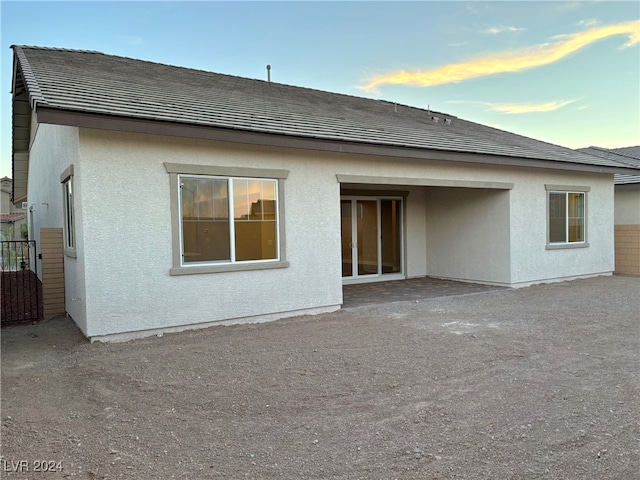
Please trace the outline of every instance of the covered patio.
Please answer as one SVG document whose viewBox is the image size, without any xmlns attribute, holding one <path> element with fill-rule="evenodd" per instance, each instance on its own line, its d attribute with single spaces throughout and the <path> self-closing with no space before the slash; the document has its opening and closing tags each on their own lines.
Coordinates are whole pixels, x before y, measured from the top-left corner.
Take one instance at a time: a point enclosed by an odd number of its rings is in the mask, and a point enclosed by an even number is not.
<svg viewBox="0 0 640 480">
<path fill-rule="evenodd" d="M 343 308 L 411 300 L 421 300 L 440 297 L 462 295 L 500 290 L 506 287 L 456 281 L 427 277 L 402 280 L 349 284 L 343 286 Z"/>
</svg>

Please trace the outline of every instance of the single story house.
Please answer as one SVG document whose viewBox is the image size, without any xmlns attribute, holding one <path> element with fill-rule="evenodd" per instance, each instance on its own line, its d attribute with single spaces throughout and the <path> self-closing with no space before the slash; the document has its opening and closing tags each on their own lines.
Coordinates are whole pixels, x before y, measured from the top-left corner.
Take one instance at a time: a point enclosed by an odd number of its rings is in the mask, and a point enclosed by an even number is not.
<svg viewBox="0 0 640 480">
<path fill-rule="evenodd" d="M 614 221 L 615 243 L 615 272 L 621 274 L 640 275 L 640 175 L 620 174 L 614 174 Z M 640 169 L 640 146 L 613 149 L 606 149 L 599 147 L 580 148 L 579 151 L 604 158 L 612 159 L 621 163 L 625 163 Z"/>
<path fill-rule="evenodd" d="M 42 228 L 63 228 L 65 309 L 91 340 L 114 340 L 219 324 L 263 321 L 289 316 L 333 311 L 341 307 L 343 283 L 401 279 L 428 276 L 513 287 L 599 275 L 610 275 L 614 269 L 614 173 L 640 174 L 638 168 L 474 123 L 443 113 L 393 103 L 149 62 L 89 51 L 13 46 L 13 142 L 14 202 L 28 201 L 30 230 L 37 241 Z"/>
</svg>

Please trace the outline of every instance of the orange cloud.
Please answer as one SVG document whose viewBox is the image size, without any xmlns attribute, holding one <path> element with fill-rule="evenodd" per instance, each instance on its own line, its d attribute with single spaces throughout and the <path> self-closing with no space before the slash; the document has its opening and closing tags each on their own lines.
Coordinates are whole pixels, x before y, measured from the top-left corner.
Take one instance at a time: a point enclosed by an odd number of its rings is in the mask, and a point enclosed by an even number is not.
<svg viewBox="0 0 640 480">
<path fill-rule="evenodd" d="M 433 69 L 422 71 L 401 71 L 372 77 L 361 89 L 369 92 L 376 91 L 381 85 L 397 84 L 426 87 L 450 83 L 455 83 L 470 79 L 502 73 L 511 72 L 518 72 L 556 62 L 596 41 L 616 35 L 626 35 L 630 38 L 624 46 L 629 47 L 640 43 L 640 20 L 633 21 L 598 27 L 574 34 L 563 36 L 556 42 L 537 45 L 519 50 L 503 52 L 481 56 L 464 62 L 445 65 Z"/>
</svg>

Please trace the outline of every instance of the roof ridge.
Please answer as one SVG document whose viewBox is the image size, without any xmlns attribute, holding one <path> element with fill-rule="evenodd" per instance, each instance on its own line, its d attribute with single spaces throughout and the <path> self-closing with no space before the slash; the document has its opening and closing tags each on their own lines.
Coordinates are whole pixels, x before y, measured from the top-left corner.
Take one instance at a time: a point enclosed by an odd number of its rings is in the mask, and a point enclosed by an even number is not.
<svg viewBox="0 0 640 480">
<path fill-rule="evenodd" d="M 590 149 L 598 150 L 604 152 L 622 156 L 630 158 L 638 159 L 640 158 L 636 156 L 631 154 L 625 153 L 618 151 L 619 149 L 632 148 L 636 148 L 636 146 L 622 147 L 615 149 L 610 149 L 602 147 L 596 146 L 590 146 L 592 147 L 587 147 L 584 149 L 592 148 Z M 585 150 L 583 149 L 577 149 L 580 150 Z"/>
<path fill-rule="evenodd" d="M 598 155 L 598 151 L 609 156 L 622 157 L 622 159 L 613 160 L 635 168 L 639 167 L 638 166 L 637 162 L 640 161 L 640 158 L 636 156 L 624 153 L 618 152 L 613 149 L 607 149 L 603 147 L 592 146 L 581 149 L 577 149 L 578 151 L 582 151 L 585 153 L 603 158 L 608 158 L 602 155 Z M 633 162 L 626 161 L 627 159 L 635 161 Z M 594 150 L 597 152 L 589 152 L 589 150 Z"/>
<path fill-rule="evenodd" d="M 30 45 L 11 45 L 10 49 L 11 48 L 34 49 L 39 50 L 62 51 L 70 52 L 89 53 L 101 54 L 105 55 L 103 52 L 95 50 L 85 49 L 78 49 L 59 47 L 53 47 Z"/>
<path fill-rule="evenodd" d="M 635 160 L 640 160 L 640 157 L 630 154 L 617 151 L 616 149 L 610 150 L 617 155 L 619 155 L 623 156 L 627 158 L 631 158 Z M 630 147 L 620 147 L 623 148 L 634 148 L 634 146 Z"/>
</svg>

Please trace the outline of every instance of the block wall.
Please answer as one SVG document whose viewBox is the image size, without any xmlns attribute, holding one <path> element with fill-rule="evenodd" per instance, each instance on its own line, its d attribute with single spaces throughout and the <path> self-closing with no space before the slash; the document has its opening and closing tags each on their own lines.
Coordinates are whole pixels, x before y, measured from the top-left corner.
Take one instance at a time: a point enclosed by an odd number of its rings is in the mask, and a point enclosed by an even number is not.
<svg viewBox="0 0 640 480">
<path fill-rule="evenodd" d="M 640 225 L 615 225 L 615 273 L 640 275 Z"/>
</svg>

